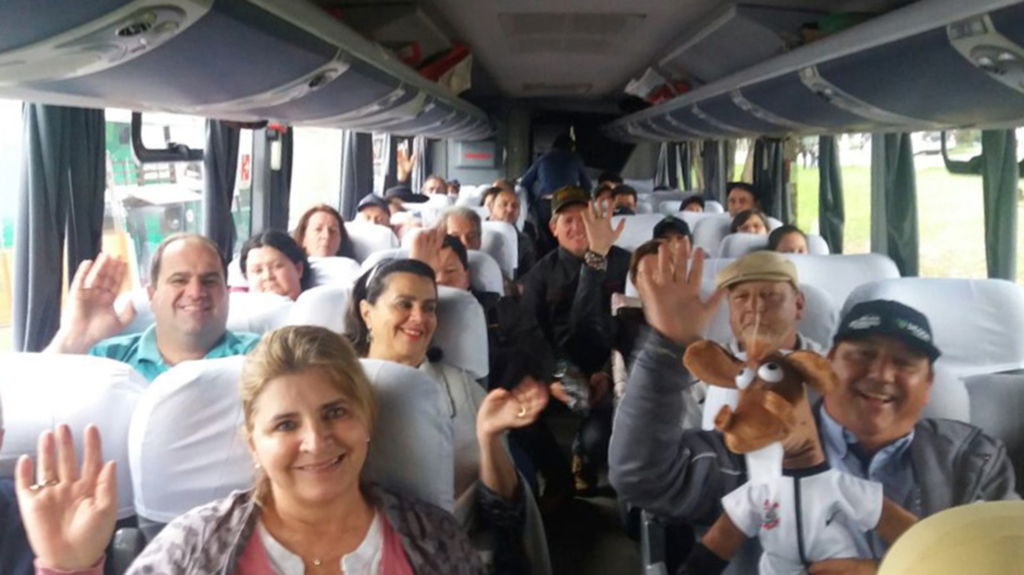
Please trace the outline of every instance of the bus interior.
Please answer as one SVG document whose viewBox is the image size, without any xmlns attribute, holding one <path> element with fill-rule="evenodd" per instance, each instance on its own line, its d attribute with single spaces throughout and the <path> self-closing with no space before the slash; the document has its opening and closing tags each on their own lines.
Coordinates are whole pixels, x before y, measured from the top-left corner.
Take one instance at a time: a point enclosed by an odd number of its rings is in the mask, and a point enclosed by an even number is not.
<svg viewBox="0 0 1024 575">
<path fill-rule="evenodd" d="M 398 156 L 415 154 L 410 186 L 416 191 L 431 173 L 462 186 L 450 203 L 480 209 L 480 196 L 497 179 L 517 180 L 566 133 L 595 183 L 600 172 L 618 172 L 638 193 L 637 207 L 617 245 L 633 250 L 691 194 L 725 206 L 728 182 L 745 181 L 757 188 L 766 214 L 816 237 L 812 255 L 794 257 L 803 279 L 832 302 L 818 333 L 829 342 L 839 311 L 873 296 L 914 304 L 933 321 L 951 391 L 933 402 L 934 415 L 970 422 L 1004 441 L 1019 476 L 1024 470 L 1024 309 L 1024 250 L 1018 233 L 1024 153 L 1017 144 L 1024 121 L 1024 3 L 1017 0 L 686 0 L 549 0 L 531 3 L 500 0 L 9 0 L 0 3 L 0 143 L 0 352 L 40 352 L 56 331 L 62 299 L 77 261 L 94 257 L 99 247 L 130 263 L 124 293 L 145 289 L 152 250 L 172 232 L 202 232 L 231 254 L 251 235 L 267 229 L 291 230 L 308 206 L 326 202 L 352 221 L 359 200 L 396 185 Z M 665 532 L 657 517 L 647 515 L 633 534 L 621 526 L 619 504 L 610 488 L 545 521 L 551 564 L 537 573 L 667 573 Z M 718 263 L 756 248 L 725 240 L 721 230 L 697 237 L 693 241 Z M 356 260 L 402 245 L 396 239 L 369 240 Z M 438 213 L 435 204 L 409 205 L 428 226 Z M 568 451 L 571 421 L 557 420 L 555 432 Z M 1 453 L 0 476 L 8 476 L 14 457 Z M 518 190 L 525 220 L 533 190 Z"/>
</svg>

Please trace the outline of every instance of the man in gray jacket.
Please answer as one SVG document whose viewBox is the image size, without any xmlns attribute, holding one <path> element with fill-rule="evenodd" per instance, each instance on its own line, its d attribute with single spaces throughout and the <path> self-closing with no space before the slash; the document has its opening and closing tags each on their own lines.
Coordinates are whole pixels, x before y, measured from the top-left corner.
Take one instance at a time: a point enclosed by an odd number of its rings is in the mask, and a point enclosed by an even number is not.
<svg viewBox="0 0 1024 575">
<path fill-rule="evenodd" d="M 829 466 L 882 483 L 886 495 L 921 518 L 948 508 L 981 500 L 1017 499 L 1013 469 L 1001 442 L 983 434 L 978 428 L 950 420 L 918 420 L 928 399 L 933 378 L 932 365 L 938 355 L 927 319 L 917 311 L 896 302 L 874 301 L 857 305 L 844 317 L 829 356 L 840 383 L 815 409 Z M 663 246 L 656 257 L 644 258 L 637 281 L 649 329 L 640 342 L 627 390 L 618 407 L 610 449 L 610 481 L 623 500 L 662 516 L 703 528 L 710 526 L 721 513 L 720 499 L 746 481 L 745 459 L 728 451 L 719 432 L 680 429 L 679 419 L 685 408 L 683 390 L 693 381 L 680 361 L 687 345 L 699 340 L 724 294 L 720 289 L 707 303 L 699 298 L 704 255 L 694 255 L 690 274 L 685 273 L 689 257 L 676 262 Z M 812 572 L 873 574 L 887 548 L 869 533 L 860 544 L 875 560 L 837 560 L 811 565 Z M 756 571 L 756 540 L 752 540 L 733 562 Z"/>
</svg>

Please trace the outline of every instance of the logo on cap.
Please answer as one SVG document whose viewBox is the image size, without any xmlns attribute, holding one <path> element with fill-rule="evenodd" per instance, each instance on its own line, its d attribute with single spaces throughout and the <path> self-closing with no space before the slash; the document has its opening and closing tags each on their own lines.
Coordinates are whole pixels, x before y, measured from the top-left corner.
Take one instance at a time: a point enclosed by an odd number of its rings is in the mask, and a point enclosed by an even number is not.
<svg viewBox="0 0 1024 575">
<path fill-rule="evenodd" d="M 919 339 L 926 342 L 931 342 L 931 335 L 923 328 L 916 324 L 903 319 L 899 319 L 895 322 L 899 328 L 910 333 Z"/>
<path fill-rule="evenodd" d="M 863 316 L 849 323 L 847 328 L 854 330 L 861 330 L 881 326 L 881 318 L 876 315 L 866 315 L 868 316 Z"/>
</svg>

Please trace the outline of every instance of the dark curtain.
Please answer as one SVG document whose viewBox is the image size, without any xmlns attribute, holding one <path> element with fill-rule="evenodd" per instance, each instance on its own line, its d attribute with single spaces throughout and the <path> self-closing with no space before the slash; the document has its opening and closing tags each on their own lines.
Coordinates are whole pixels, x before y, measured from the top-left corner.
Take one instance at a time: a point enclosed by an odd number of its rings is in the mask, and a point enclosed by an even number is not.
<svg viewBox="0 0 1024 575">
<path fill-rule="evenodd" d="M 62 277 L 65 237 L 69 256 L 68 275 L 69 281 L 82 260 L 95 258 L 101 248 L 105 185 L 105 123 L 103 110 L 87 110 L 27 103 L 23 108 L 23 155 L 18 201 L 18 216 L 15 232 L 14 319 L 13 332 L 15 349 L 19 351 L 42 351 L 59 328 L 62 285 L 54 279 Z"/>
<path fill-rule="evenodd" d="M 1015 132 L 1011 130 L 987 130 L 982 132 L 982 166 L 985 224 L 985 240 L 988 277 L 1016 281 L 1017 208 L 1017 200 L 1019 172 Z"/>
<path fill-rule="evenodd" d="M 755 143 L 753 170 L 753 186 L 758 192 L 763 209 L 767 213 L 787 224 L 792 218 L 792 211 L 785 183 L 783 142 L 778 139 L 759 138 Z"/>
<path fill-rule="evenodd" d="M 820 235 L 824 238 L 833 254 L 843 254 L 843 241 L 845 214 L 843 191 L 838 145 L 834 136 L 820 136 L 819 141 L 819 223 Z"/>
<path fill-rule="evenodd" d="M 418 160 L 414 165 L 412 173 L 410 177 L 410 187 L 415 191 L 421 190 L 426 178 L 433 173 L 432 168 L 432 159 L 431 147 L 428 140 L 423 136 L 417 136 L 412 141 L 412 146 L 413 154 L 417 154 Z"/>
<path fill-rule="evenodd" d="M 383 151 L 384 179 L 382 190 L 386 190 L 391 187 L 397 185 L 397 149 L 399 138 L 389 134 L 384 137 Z"/>
<path fill-rule="evenodd" d="M 270 195 L 268 221 L 269 229 L 288 230 L 290 203 L 290 193 L 293 169 L 294 147 L 294 131 L 290 128 L 279 135 L 282 149 L 280 170 L 270 170 Z"/>
<path fill-rule="evenodd" d="M 342 173 L 340 195 L 338 206 L 341 214 L 348 221 L 355 219 L 357 203 L 365 196 L 373 193 L 374 185 L 373 178 L 374 174 L 373 163 L 373 142 L 371 134 L 345 130 L 342 136 Z"/>
<path fill-rule="evenodd" d="M 679 144 L 679 159 L 682 184 L 682 189 L 689 191 L 689 190 L 693 190 L 693 183 L 691 173 L 691 146 L 689 142 L 686 142 Z"/>
<path fill-rule="evenodd" d="M 240 129 L 226 125 L 216 120 L 206 120 L 206 140 L 203 163 L 204 185 L 203 203 L 204 217 L 203 233 L 218 245 L 225 259 L 229 262 L 232 257 L 236 236 L 236 231 L 231 212 L 239 150 Z"/>
<path fill-rule="evenodd" d="M 915 170 L 910 133 L 876 134 L 872 136 L 872 203 L 871 208 L 872 230 L 872 252 L 887 254 L 893 259 L 903 276 L 917 276 L 919 272 L 919 237 Z"/>
<path fill-rule="evenodd" d="M 703 176 L 705 186 L 704 195 L 706 199 L 718 201 L 724 205 L 727 203 L 725 197 L 725 162 L 723 156 L 723 143 L 720 141 L 704 140 L 701 153 L 702 158 Z"/>
<path fill-rule="evenodd" d="M 654 187 L 665 186 L 672 190 L 678 190 L 680 182 L 680 175 L 683 170 L 681 164 L 681 154 L 680 150 L 682 145 L 677 143 L 663 142 L 660 147 L 657 163 L 657 167 L 654 179 Z"/>
</svg>

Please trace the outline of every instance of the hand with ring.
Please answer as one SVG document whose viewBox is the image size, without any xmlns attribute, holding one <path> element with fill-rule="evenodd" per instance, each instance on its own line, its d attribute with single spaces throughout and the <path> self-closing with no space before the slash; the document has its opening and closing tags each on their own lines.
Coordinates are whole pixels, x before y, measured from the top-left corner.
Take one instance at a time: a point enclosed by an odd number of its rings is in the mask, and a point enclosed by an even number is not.
<svg viewBox="0 0 1024 575">
<path fill-rule="evenodd" d="M 513 390 L 495 389 L 486 396 L 477 415 L 477 434 L 482 438 L 494 437 L 508 430 L 527 426 L 535 421 L 548 402 L 548 394 L 546 386 L 527 376 Z"/>
<path fill-rule="evenodd" d="M 79 571 L 93 568 L 99 563 L 112 536 L 117 517 L 116 466 L 113 461 L 103 464 L 99 431 L 93 424 L 85 429 L 84 460 L 79 473 L 71 432 L 67 425 L 59 425 L 56 435 L 51 431 L 43 432 L 39 438 L 35 478 L 33 482 L 32 460 L 27 456 L 20 457 L 16 470 L 16 491 L 22 518 L 30 544 L 40 566 L 61 571 Z"/>
</svg>

